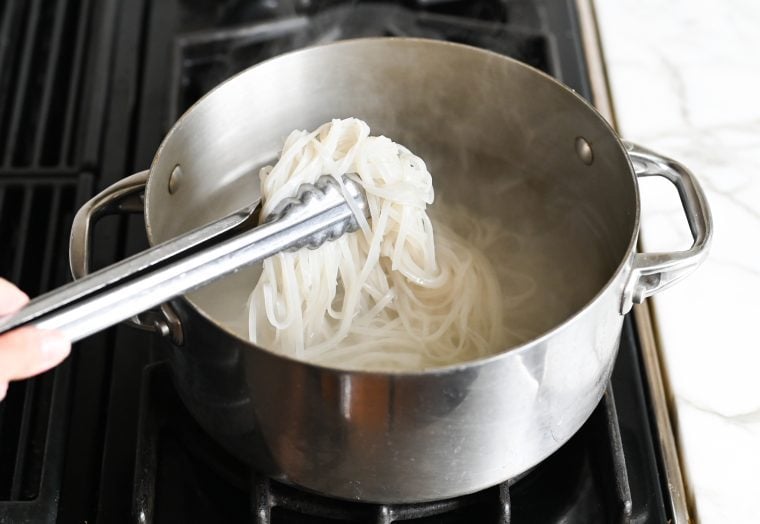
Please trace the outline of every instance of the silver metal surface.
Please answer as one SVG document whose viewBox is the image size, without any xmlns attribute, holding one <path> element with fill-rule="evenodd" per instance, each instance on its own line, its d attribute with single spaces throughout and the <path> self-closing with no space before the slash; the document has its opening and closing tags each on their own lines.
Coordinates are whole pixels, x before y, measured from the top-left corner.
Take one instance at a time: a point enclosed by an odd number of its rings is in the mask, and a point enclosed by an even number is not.
<svg viewBox="0 0 760 524">
<path fill-rule="evenodd" d="M 53 291 L 33 301 L 19 312 L 0 321 L 0 333 L 28 324 L 44 329 L 60 330 L 71 342 L 79 340 L 189 291 L 196 289 L 242 267 L 256 263 L 278 252 L 306 247 L 313 249 L 359 227 L 347 197 L 360 212 L 369 212 L 362 187 L 349 177 L 344 177 L 342 187 L 332 176 L 324 175 L 315 183 L 301 186 L 296 197 L 290 199 L 264 224 L 225 240 L 217 241 L 219 235 L 248 222 L 256 206 L 249 206 L 232 215 L 154 247 L 131 258 Z M 92 210 L 98 209 L 97 202 L 109 201 L 102 194 L 94 197 L 95 204 L 86 207 Z M 341 188 L 345 188 L 346 199 Z"/>
<path fill-rule="evenodd" d="M 100 217 L 111 214 L 134 213 L 140 213 L 144 211 L 142 200 L 145 185 L 148 179 L 149 171 L 145 170 L 124 178 L 120 180 L 85 203 L 77 212 L 73 220 L 69 244 L 69 265 L 73 276 L 76 280 L 90 274 L 91 231 L 94 224 Z M 68 285 L 74 288 L 75 282 Z M 81 290 L 81 285 L 77 288 Z"/>
<path fill-rule="evenodd" d="M 579 429 L 603 395 L 613 366 L 622 325 L 621 298 L 631 280 L 639 222 L 637 182 L 627 152 L 610 127 L 587 103 L 550 77 L 504 56 L 456 44 L 412 39 L 369 39 L 343 42 L 287 54 L 255 66 L 217 87 L 188 111 L 169 132 L 152 163 L 145 194 L 146 231 L 154 245 L 231 213 L 258 192 L 257 170 L 275 159 L 284 138 L 294 129 L 312 129 L 336 117 L 356 116 L 368 122 L 373 131 L 403 144 L 427 161 L 436 191 L 436 203 L 429 209 L 434 221 L 447 221 L 447 210 L 459 208 L 502 227 L 505 240 L 486 253 L 495 265 L 506 302 L 504 352 L 481 360 L 417 372 L 392 373 L 344 371 L 291 360 L 249 342 L 247 300 L 259 274 L 249 267 L 171 303 L 181 319 L 186 344 L 170 351 L 171 372 L 183 400 L 200 424 L 227 448 L 268 475 L 327 495 L 368 501 L 405 502 L 438 499 L 475 491 L 521 474 L 555 451 Z M 578 161 L 575 138 L 581 136 L 593 146 L 593 163 Z M 183 166 L 180 190 L 169 193 L 169 178 L 176 165 Z"/>
<path fill-rule="evenodd" d="M 693 271 L 706 257 L 712 237 L 712 218 L 706 199 L 693 174 L 683 165 L 673 160 L 631 143 L 625 142 L 635 172 L 638 177 L 661 176 L 676 185 L 694 241 L 692 246 L 686 251 L 665 253 L 637 253 L 633 259 L 631 280 L 623 295 L 622 304 L 622 313 L 628 313 L 633 302 L 640 303 L 645 299 L 677 282 Z"/>
<path fill-rule="evenodd" d="M 173 170 L 170 176 L 169 181 L 168 189 L 170 194 L 175 193 L 179 188 L 180 183 L 182 176 L 182 172 L 181 168 L 178 164 Z"/>
<path fill-rule="evenodd" d="M 149 171 L 145 170 L 126 177 L 107 188 L 83 205 L 75 215 L 72 224 L 69 247 L 69 266 L 75 279 L 82 278 L 90 273 L 89 265 L 92 251 L 91 240 L 91 232 L 94 226 L 103 216 L 127 213 L 144 213 L 143 197 Z M 182 344 L 185 338 L 171 304 L 165 303 L 156 308 L 143 312 L 125 321 L 131 326 L 142 330 L 159 333 L 178 345 Z M 227 217 L 227 228 L 233 228 L 239 225 L 235 218 L 239 213 L 234 213 Z M 122 270 L 135 269 L 135 263 L 130 260 Z M 224 223 L 220 220 L 217 225 L 221 234 L 224 230 Z M 190 242 L 187 247 L 191 247 L 196 244 Z M 243 221 L 245 217 L 239 217 L 239 221 Z M 208 230 L 209 235 L 214 231 Z M 179 247 L 178 243 L 174 246 Z"/>
<path fill-rule="evenodd" d="M 592 147 L 584 137 L 577 137 L 575 143 L 576 153 L 581 161 L 588 165 L 592 165 L 594 156 Z"/>
<path fill-rule="evenodd" d="M 682 471 L 675 434 L 672 423 L 666 387 L 661 366 L 660 353 L 650 311 L 651 303 L 646 302 L 632 306 L 638 334 L 649 397 L 652 406 L 657 429 L 657 438 L 663 466 L 664 484 L 669 494 L 670 512 L 672 516 L 672 524 L 687 524 L 690 520 L 687 485 Z M 592 0 L 576 0 L 584 51 L 589 71 L 589 77 L 595 106 L 604 117 L 616 128 L 616 120 L 600 43 L 594 8 Z"/>
</svg>

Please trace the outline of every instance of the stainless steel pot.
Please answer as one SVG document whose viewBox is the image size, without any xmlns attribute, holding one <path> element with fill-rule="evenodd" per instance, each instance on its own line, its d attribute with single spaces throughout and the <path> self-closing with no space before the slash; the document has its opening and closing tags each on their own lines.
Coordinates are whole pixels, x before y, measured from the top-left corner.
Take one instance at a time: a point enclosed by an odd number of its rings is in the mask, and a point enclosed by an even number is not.
<svg viewBox="0 0 760 524">
<path fill-rule="evenodd" d="M 370 39 L 344 42 L 287 54 L 250 68 L 216 88 L 183 115 L 167 135 L 148 170 L 113 185 L 79 211 L 72 233 L 71 263 L 75 277 L 86 273 L 90 222 L 105 212 L 121 212 L 143 189 L 146 230 L 152 245 L 238 209 L 258 196 L 257 168 L 275 159 L 286 135 L 293 129 L 311 129 L 333 118 L 355 116 L 367 121 L 373 130 L 408 146 L 428 162 L 438 196 L 449 206 L 459 204 L 500 222 L 509 233 L 509 259 L 495 259 L 506 293 L 518 297 L 509 310 L 514 337 L 500 354 L 474 362 L 415 373 L 383 373 L 339 371 L 278 356 L 248 342 L 245 303 L 259 273 L 252 267 L 167 305 L 140 320 L 171 338 L 170 363 L 182 400 L 206 430 L 230 450 L 271 476 L 331 496 L 377 502 L 404 502 L 443 498 L 478 490 L 522 473 L 555 451 L 583 424 L 602 396 L 614 363 L 624 314 L 636 303 L 684 277 L 705 257 L 711 236 L 711 220 L 705 199 L 692 175 L 680 164 L 622 141 L 588 103 L 551 78 L 510 58 L 461 45 L 414 39 Z M 639 225 L 638 176 L 663 176 L 677 187 L 694 237 L 693 246 L 685 252 L 640 254 L 635 251 Z"/>
</svg>

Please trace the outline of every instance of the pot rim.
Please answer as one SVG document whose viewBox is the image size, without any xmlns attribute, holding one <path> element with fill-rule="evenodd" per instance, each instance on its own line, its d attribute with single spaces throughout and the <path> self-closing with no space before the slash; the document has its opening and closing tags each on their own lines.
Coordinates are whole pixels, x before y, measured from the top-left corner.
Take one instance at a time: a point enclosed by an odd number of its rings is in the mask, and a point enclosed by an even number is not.
<svg viewBox="0 0 760 524">
<path fill-rule="evenodd" d="M 355 369 L 343 369 L 301 360 L 269 350 L 237 335 L 224 327 L 186 295 L 176 298 L 187 303 L 192 310 L 219 329 L 242 342 L 252 350 L 260 350 L 275 358 L 279 358 L 323 372 L 380 377 L 426 377 L 436 375 L 445 375 L 486 365 L 501 359 L 515 358 L 567 328 L 578 318 L 587 313 L 629 268 L 630 259 L 636 247 L 640 225 L 640 193 L 632 162 L 620 137 L 598 110 L 572 89 L 551 76 L 532 66 L 503 54 L 469 45 L 432 39 L 405 37 L 369 37 L 350 39 L 310 46 L 278 55 L 251 66 L 225 80 L 206 93 L 181 115 L 164 137 L 151 162 L 145 193 L 144 218 L 148 242 L 153 247 L 156 243 L 150 223 L 149 203 L 151 192 L 150 175 L 160 159 L 163 151 L 177 129 L 181 128 L 192 111 L 219 89 L 254 69 L 280 59 L 329 47 L 350 46 L 360 44 L 405 45 L 409 43 L 430 46 L 448 46 L 489 56 L 493 59 L 506 61 L 527 69 L 570 94 L 595 116 L 611 135 L 627 163 L 629 175 L 633 181 L 635 210 L 631 235 L 626 250 L 614 272 L 593 297 L 566 319 L 536 337 L 517 345 L 478 359 L 444 366 L 414 370 L 379 371 Z"/>
</svg>

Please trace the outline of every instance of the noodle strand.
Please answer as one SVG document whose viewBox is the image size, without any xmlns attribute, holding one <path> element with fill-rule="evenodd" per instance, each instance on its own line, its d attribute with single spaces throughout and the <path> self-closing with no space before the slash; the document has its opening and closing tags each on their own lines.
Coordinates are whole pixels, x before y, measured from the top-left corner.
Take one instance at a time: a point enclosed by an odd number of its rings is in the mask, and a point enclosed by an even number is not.
<svg viewBox="0 0 760 524">
<path fill-rule="evenodd" d="M 278 163 L 260 171 L 263 206 L 261 216 L 262 221 L 282 199 L 292 196 L 303 183 L 313 183 L 323 174 L 341 175 L 348 172 L 356 173 L 367 195 L 371 218 L 360 222 L 360 230 L 315 249 L 279 254 L 264 261 L 262 274 L 249 299 L 249 335 L 252 341 L 270 350 L 299 359 L 349 369 L 394 370 L 418 370 L 466 361 L 499 351 L 504 340 L 502 296 L 495 270 L 478 247 L 441 223 L 434 226 L 425 210 L 434 200 L 432 178 L 423 160 L 387 138 L 371 136 L 367 123 L 352 118 L 326 123 L 313 132 L 295 131 L 286 140 Z M 479 245 L 496 240 L 492 229 L 476 223 L 468 233 Z"/>
</svg>

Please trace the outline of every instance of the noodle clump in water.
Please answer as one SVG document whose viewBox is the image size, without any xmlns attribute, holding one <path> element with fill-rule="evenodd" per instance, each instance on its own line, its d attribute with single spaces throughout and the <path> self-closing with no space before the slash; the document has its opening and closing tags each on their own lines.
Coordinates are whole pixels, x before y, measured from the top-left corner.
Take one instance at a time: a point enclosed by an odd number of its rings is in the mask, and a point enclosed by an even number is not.
<svg viewBox="0 0 760 524">
<path fill-rule="evenodd" d="M 249 335 L 252 341 L 270 350 L 302 360 L 345 369 L 387 370 L 418 370 L 469 361 L 503 349 L 502 307 L 500 285 L 490 262 L 476 246 L 441 223 L 432 224 L 425 208 L 435 200 L 432 179 L 423 160 L 389 138 L 371 136 L 367 123 L 353 118 L 328 122 L 312 132 L 294 131 L 286 140 L 278 162 L 261 170 L 262 222 L 281 200 L 293 196 L 301 184 L 314 182 L 325 173 L 339 178 L 346 173 L 356 173 L 367 195 L 371 218 L 357 217 L 361 230 L 345 235 L 314 250 L 279 253 L 263 262 L 263 272 L 251 295 L 249 307 Z"/>
</svg>

